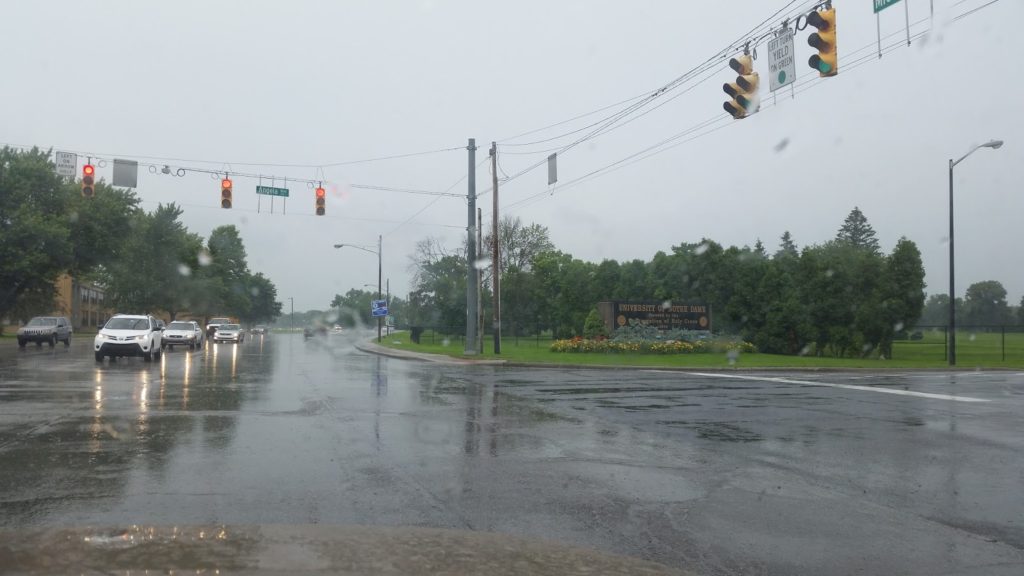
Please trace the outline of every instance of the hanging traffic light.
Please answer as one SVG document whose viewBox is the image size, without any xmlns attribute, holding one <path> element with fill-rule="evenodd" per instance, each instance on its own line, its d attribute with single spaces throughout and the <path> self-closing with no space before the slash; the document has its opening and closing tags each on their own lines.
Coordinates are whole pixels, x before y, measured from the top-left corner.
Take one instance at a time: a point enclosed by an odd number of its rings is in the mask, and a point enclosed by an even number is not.
<svg viewBox="0 0 1024 576">
<path fill-rule="evenodd" d="M 817 54 L 811 56 L 808 61 L 809 66 L 817 71 L 820 77 L 826 77 L 835 76 L 838 72 L 838 63 L 836 43 L 836 18 L 835 9 L 830 6 L 823 10 L 811 12 L 807 17 L 807 23 L 819 30 L 808 37 L 808 44 L 818 50 Z"/>
<path fill-rule="evenodd" d="M 316 215 L 321 216 L 325 215 L 325 189 L 322 187 L 317 187 L 315 191 L 315 211 Z"/>
<path fill-rule="evenodd" d="M 741 119 L 757 111 L 759 104 L 758 92 L 759 84 L 759 75 L 753 71 L 753 60 L 748 53 L 735 58 L 730 59 L 729 66 L 738 73 L 735 83 L 727 83 L 723 85 L 723 89 L 733 100 L 724 103 L 722 107 L 736 119 Z"/>
<path fill-rule="evenodd" d="M 221 207 L 225 209 L 230 209 L 232 206 L 232 191 L 233 183 L 229 178 L 225 177 L 221 183 Z"/>
<path fill-rule="evenodd" d="M 82 169 L 81 191 L 82 197 L 91 198 L 95 196 L 95 169 L 93 165 L 89 164 L 85 164 Z"/>
</svg>

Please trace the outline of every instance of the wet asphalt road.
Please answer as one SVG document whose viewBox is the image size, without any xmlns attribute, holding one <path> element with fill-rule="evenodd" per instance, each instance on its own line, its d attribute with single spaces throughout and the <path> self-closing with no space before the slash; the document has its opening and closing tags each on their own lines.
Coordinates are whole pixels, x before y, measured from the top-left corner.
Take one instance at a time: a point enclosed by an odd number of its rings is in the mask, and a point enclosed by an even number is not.
<svg viewBox="0 0 1024 576">
<path fill-rule="evenodd" d="M 149 365 L 136 358 L 96 364 L 85 336 L 65 347 L 18 350 L 13 340 L 0 340 L 0 528 L 129 524 L 314 524 L 441 527 L 506 533 L 593 548 L 711 574 L 1024 574 L 1024 375 L 1017 373 L 769 374 L 543 369 L 433 364 L 377 357 L 356 351 L 350 335 L 303 341 L 302 337 L 276 334 L 237 345 L 210 345 L 197 352 L 178 350 Z"/>
</svg>

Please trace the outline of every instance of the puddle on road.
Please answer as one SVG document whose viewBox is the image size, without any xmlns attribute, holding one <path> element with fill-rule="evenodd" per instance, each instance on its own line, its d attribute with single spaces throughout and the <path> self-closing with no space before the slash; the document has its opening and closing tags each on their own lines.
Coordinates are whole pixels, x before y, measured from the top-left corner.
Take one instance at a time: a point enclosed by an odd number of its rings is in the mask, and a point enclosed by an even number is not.
<svg viewBox="0 0 1024 576">
<path fill-rule="evenodd" d="M 724 422 L 694 422 L 674 420 L 663 420 L 656 423 L 674 428 L 682 428 L 694 431 L 701 439 L 729 442 L 753 442 L 765 440 L 763 436 L 747 428 L 735 424 Z"/>
</svg>

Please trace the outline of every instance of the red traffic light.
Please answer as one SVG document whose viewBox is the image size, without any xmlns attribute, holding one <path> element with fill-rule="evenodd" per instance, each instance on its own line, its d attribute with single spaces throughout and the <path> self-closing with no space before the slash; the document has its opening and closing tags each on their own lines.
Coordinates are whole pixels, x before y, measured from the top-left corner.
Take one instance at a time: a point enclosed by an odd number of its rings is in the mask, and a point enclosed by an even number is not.
<svg viewBox="0 0 1024 576">
<path fill-rule="evenodd" d="M 93 165 L 89 164 L 85 164 L 82 169 L 81 190 L 82 197 L 91 198 L 95 195 L 95 187 L 94 189 L 95 179 L 94 174 L 95 170 Z"/>
<path fill-rule="evenodd" d="M 232 206 L 232 190 L 233 182 L 228 178 L 224 178 L 221 183 L 222 187 L 222 194 L 221 207 L 225 209 L 230 209 Z"/>
<path fill-rule="evenodd" d="M 321 187 L 317 187 L 315 193 L 317 198 L 324 198 L 325 196 L 325 189 Z"/>
</svg>

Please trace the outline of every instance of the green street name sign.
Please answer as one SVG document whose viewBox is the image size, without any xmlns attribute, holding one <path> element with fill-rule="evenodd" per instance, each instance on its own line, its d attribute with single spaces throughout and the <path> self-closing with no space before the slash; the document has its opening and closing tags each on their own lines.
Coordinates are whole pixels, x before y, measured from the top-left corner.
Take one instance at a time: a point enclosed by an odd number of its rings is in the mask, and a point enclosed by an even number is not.
<svg viewBox="0 0 1024 576">
<path fill-rule="evenodd" d="M 902 0 L 873 0 L 874 9 L 874 13 L 877 13 L 884 9 L 896 4 Z"/>
<path fill-rule="evenodd" d="M 289 197 L 289 190 L 286 188 L 282 188 L 263 186 L 257 186 L 256 190 L 257 194 L 264 195 L 283 197 Z"/>
</svg>

